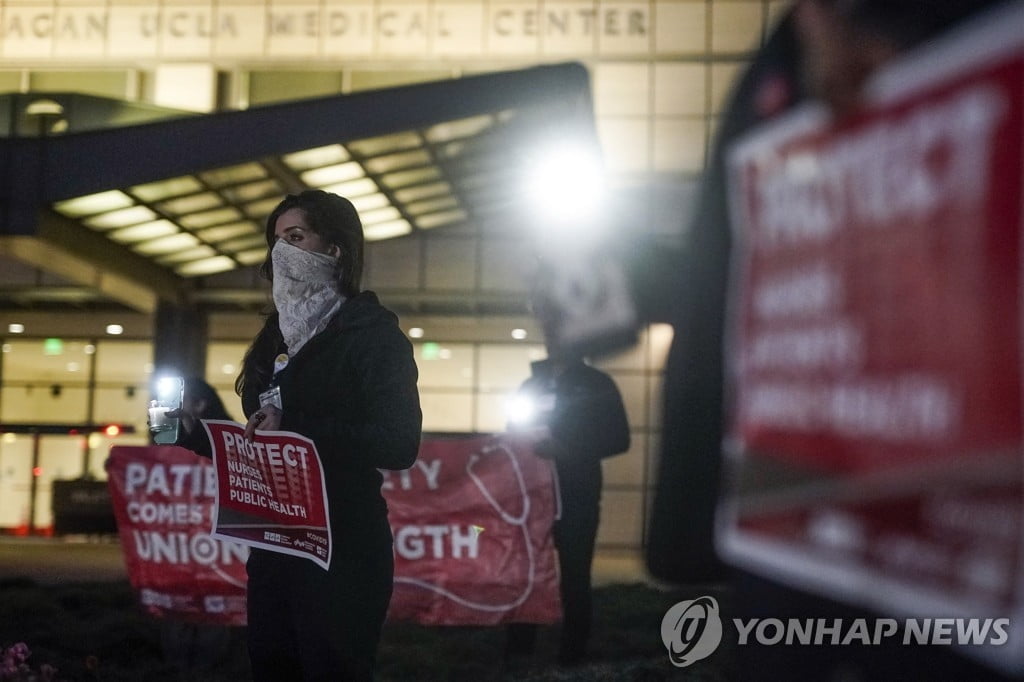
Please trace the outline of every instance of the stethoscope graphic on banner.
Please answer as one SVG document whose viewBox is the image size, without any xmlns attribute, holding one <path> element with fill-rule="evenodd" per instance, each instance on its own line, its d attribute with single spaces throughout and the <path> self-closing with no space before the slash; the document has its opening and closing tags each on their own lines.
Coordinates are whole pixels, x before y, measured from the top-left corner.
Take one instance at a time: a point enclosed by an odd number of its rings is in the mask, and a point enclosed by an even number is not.
<svg viewBox="0 0 1024 682">
<path fill-rule="evenodd" d="M 466 472 L 486 500 L 505 522 L 518 527 L 523 537 L 527 552 L 528 568 L 527 583 L 523 592 L 510 602 L 502 604 L 489 604 L 477 602 L 457 595 L 442 587 L 416 578 L 395 576 L 394 582 L 417 586 L 440 595 L 464 607 L 481 611 L 505 611 L 519 606 L 525 602 L 532 592 L 536 579 L 536 555 L 527 527 L 526 521 L 530 511 L 530 499 L 527 493 L 525 481 L 518 461 L 505 444 L 490 444 L 483 447 L 479 453 L 472 454 L 466 463 Z M 490 493 L 479 477 L 473 471 L 474 465 L 484 457 L 494 453 L 502 454 L 510 460 L 522 500 L 522 512 L 515 516 L 509 514 Z M 556 500 L 557 508 L 560 509 L 560 500 Z"/>
</svg>

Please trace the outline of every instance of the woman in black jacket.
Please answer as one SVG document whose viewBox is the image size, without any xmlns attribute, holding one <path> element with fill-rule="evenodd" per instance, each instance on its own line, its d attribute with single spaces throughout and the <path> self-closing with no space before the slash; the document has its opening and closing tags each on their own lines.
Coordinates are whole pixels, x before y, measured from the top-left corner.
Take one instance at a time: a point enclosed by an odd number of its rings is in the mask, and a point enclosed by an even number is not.
<svg viewBox="0 0 1024 682">
<path fill-rule="evenodd" d="M 376 649 L 392 592 L 393 572 L 392 538 L 378 469 L 404 469 L 414 464 L 422 426 L 412 348 L 393 313 L 382 307 L 374 293 L 359 291 L 363 259 L 363 232 L 358 213 L 347 199 L 315 189 L 286 197 L 268 218 L 265 231 L 269 252 L 261 273 L 272 280 L 275 308 L 246 354 L 236 385 L 247 420 L 245 434 L 251 438 L 256 429 L 292 431 L 312 439 L 322 459 L 334 545 L 330 567 L 326 571 L 307 559 L 255 548 L 248 559 L 248 631 L 250 660 L 255 681 L 372 679 Z"/>
</svg>

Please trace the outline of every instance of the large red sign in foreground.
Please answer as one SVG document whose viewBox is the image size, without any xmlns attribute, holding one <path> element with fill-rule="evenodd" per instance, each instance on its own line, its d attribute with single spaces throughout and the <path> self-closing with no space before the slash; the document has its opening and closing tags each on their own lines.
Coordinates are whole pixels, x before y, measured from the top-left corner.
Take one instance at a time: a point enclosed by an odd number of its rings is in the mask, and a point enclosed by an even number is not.
<svg viewBox="0 0 1024 682">
<path fill-rule="evenodd" d="M 749 135 L 731 151 L 731 192 L 738 243 L 730 356 L 736 388 L 729 445 L 738 464 L 734 486 L 723 505 L 721 547 L 729 559 L 752 570 L 891 614 L 993 617 L 1013 615 L 1011 642 L 1024 637 L 1024 593 L 1021 588 L 1024 461 L 1022 457 L 1021 256 L 1024 120 L 1024 13 L 1019 6 L 891 67 L 871 85 L 872 106 L 862 115 L 838 125 L 810 106 Z M 1012 645 L 971 650 L 1003 668 L 1024 668 L 1024 647 Z"/>
<path fill-rule="evenodd" d="M 514 622 L 552 623 L 561 615 L 556 563 L 551 531 L 557 508 L 550 463 L 535 456 L 526 441 L 505 435 L 424 440 L 416 463 L 408 471 L 386 472 L 383 487 L 395 540 L 395 588 L 389 618 L 433 625 L 481 625 Z M 177 447 L 114 447 L 108 465 L 109 483 L 130 580 L 144 606 L 156 616 L 243 625 L 246 547 L 211 537 L 217 488 L 213 462 Z M 260 493 L 253 480 L 241 486 Z"/>
</svg>

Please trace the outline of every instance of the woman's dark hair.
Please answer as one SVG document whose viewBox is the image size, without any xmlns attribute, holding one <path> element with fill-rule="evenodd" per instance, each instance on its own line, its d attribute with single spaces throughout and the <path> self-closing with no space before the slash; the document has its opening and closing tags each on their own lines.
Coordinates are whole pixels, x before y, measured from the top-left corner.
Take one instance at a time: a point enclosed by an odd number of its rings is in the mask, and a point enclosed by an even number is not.
<svg viewBox="0 0 1024 682">
<path fill-rule="evenodd" d="M 291 209 L 298 209 L 302 211 L 309 226 L 316 234 L 339 249 L 338 290 L 348 298 L 359 293 L 363 267 L 364 249 L 364 238 L 362 224 L 357 211 L 350 201 L 338 195 L 320 190 L 307 190 L 300 193 L 287 195 L 268 216 L 265 227 L 265 236 L 268 248 L 267 257 L 260 269 L 260 274 L 267 279 L 273 279 L 272 250 L 276 241 L 275 230 L 277 221 L 282 214 Z M 271 358 L 283 349 L 284 343 L 277 321 L 277 312 L 271 314 L 247 351 L 243 360 L 241 372 L 235 382 L 236 394 L 242 395 L 247 384 L 265 385 L 269 382 L 272 372 Z"/>
<path fill-rule="evenodd" d="M 310 228 L 327 242 L 338 247 L 340 251 L 338 284 L 340 293 L 349 298 L 359 293 L 363 267 L 364 239 L 362 224 L 357 211 L 350 201 L 338 195 L 320 190 L 307 190 L 300 193 L 286 196 L 268 217 L 265 226 L 265 236 L 268 247 L 267 258 L 259 270 L 262 276 L 272 280 L 273 272 L 271 253 L 276 240 L 275 233 L 276 222 L 283 213 L 292 209 L 298 209 L 302 211 Z"/>
</svg>

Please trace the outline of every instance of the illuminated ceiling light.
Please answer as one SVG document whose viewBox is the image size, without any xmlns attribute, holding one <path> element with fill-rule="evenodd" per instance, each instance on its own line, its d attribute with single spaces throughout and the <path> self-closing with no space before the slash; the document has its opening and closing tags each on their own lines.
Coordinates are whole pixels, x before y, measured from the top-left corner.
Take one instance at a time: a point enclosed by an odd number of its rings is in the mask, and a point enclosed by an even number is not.
<svg viewBox="0 0 1024 682">
<path fill-rule="evenodd" d="M 0 440 L 5 444 L 11 444 L 17 442 L 17 434 L 9 432 L 5 432 Z"/>
<path fill-rule="evenodd" d="M 134 206 L 94 216 L 83 221 L 87 226 L 99 230 L 106 230 L 134 225 L 155 220 L 159 217 L 150 209 L 144 206 Z"/>
<path fill-rule="evenodd" d="M 249 217 L 256 219 L 261 219 L 269 215 L 277 206 L 282 199 L 277 196 L 249 203 L 243 207 Z"/>
<path fill-rule="evenodd" d="M 364 236 L 367 241 L 374 241 L 397 237 L 411 233 L 412 229 L 408 221 L 404 219 L 397 220 L 366 226 L 364 226 Z"/>
<path fill-rule="evenodd" d="M 527 338 L 528 334 L 526 330 L 521 328 L 516 328 L 511 331 L 511 337 L 516 340 L 522 340 Z"/>
<path fill-rule="evenodd" d="M 407 212 L 415 216 L 431 212 L 454 207 L 458 205 L 458 201 L 454 196 L 448 195 L 410 203 L 406 207 Z"/>
<path fill-rule="evenodd" d="M 431 142 L 443 142 L 466 137 L 475 136 L 493 125 L 494 119 L 488 115 L 481 115 L 442 123 L 431 126 L 426 132 L 425 136 Z"/>
<path fill-rule="evenodd" d="M 262 247 L 261 248 L 237 253 L 234 257 L 241 264 L 247 266 L 262 263 L 266 258 L 266 248 Z"/>
<path fill-rule="evenodd" d="M 281 159 L 293 170 L 297 171 L 337 164 L 350 160 L 350 156 L 343 146 L 336 144 L 309 149 L 285 155 Z"/>
<path fill-rule="evenodd" d="M 449 360 L 452 356 L 452 351 L 447 348 L 441 348 L 439 352 L 439 358 L 443 360 Z"/>
<path fill-rule="evenodd" d="M 466 220 L 468 215 L 465 211 L 460 208 L 454 210 L 438 212 L 418 217 L 416 221 L 418 226 L 423 229 L 430 229 Z"/>
<path fill-rule="evenodd" d="M 602 165 L 598 155 L 584 146 L 567 143 L 549 150 L 532 162 L 525 188 L 527 195 L 543 218 L 563 224 L 571 223 L 580 224 L 597 216 L 605 193 Z"/>
<path fill-rule="evenodd" d="M 281 187 L 278 182 L 272 179 L 268 179 L 237 186 L 222 189 L 222 194 L 230 201 L 236 203 L 243 203 L 264 198 L 271 195 L 276 196 L 280 196 L 283 192 Z"/>
<path fill-rule="evenodd" d="M 105 330 L 108 335 L 119 335 L 123 334 L 124 330 L 123 326 L 119 324 L 108 324 Z"/>
<path fill-rule="evenodd" d="M 432 166 L 431 167 L 395 172 L 382 176 L 381 180 L 387 187 L 396 189 L 439 179 L 441 176 L 440 170 L 436 167 Z"/>
<path fill-rule="evenodd" d="M 417 327 L 410 328 L 408 333 L 411 338 L 418 339 L 423 337 L 425 332 L 423 328 Z"/>
<path fill-rule="evenodd" d="M 235 261 L 226 256 L 219 256 L 184 264 L 174 269 L 176 273 L 183 276 L 197 276 L 206 275 L 233 270 L 236 266 Z"/>
<path fill-rule="evenodd" d="M 449 183 L 443 181 L 403 188 L 395 192 L 395 198 L 399 201 L 408 203 L 423 199 L 451 193 L 452 189 Z"/>
<path fill-rule="evenodd" d="M 394 220 L 400 217 L 400 213 L 397 208 L 391 206 L 387 206 L 383 208 L 365 212 L 360 214 L 364 226 L 370 226 L 374 224 Z"/>
<path fill-rule="evenodd" d="M 186 263 L 220 255 L 217 250 L 206 244 L 203 244 L 162 255 L 155 258 L 156 262 L 163 266 L 175 266 Z"/>
<path fill-rule="evenodd" d="M 360 213 L 380 208 L 389 205 L 389 201 L 386 196 L 378 192 L 379 193 L 370 194 L 363 196 L 349 197 L 353 205 L 356 209 Z"/>
<path fill-rule="evenodd" d="M 207 228 L 194 232 L 195 235 L 207 243 L 218 243 L 225 240 L 244 235 L 258 234 L 262 240 L 262 233 L 253 222 L 247 221 L 243 221 Z"/>
<path fill-rule="evenodd" d="M 379 191 L 377 184 L 370 178 L 363 177 L 355 180 L 324 186 L 322 189 L 350 199 L 364 195 L 375 193 Z"/>
<path fill-rule="evenodd" d="M 409 131 L 396 133 L 348 142 L 347 147 L 358 154 L 365 156 L 374 156 L 385 153 L 422 146 L 422 141 L 418 133 Z"/>
<path fill-rule="evenodd" d="M 68 217 L 77 218 L 106 212 L 131 206 L 135 203 L 130 197 L 118 190 L 113 190 L 79 197 L 55 203 L 54 207 L 58 212 Z"/>
<path fill-rule="evenodd" d="M 370 159 L 364 162 L 367 169 L 372 173 L 383 173 L 413 166 L 422 166 L 431 162 L 431 155 L 425 150 L 419 149 L 382 156 Z"/>
<path fill-rule="evenodd" d="M 193 234 L 184 232 L 137 244 L 132 249 L 141 254 L 148 255 L 164 254 L 195 246 L 199 243 L 197 238 Z"/>
<path fill-rule="evenodd" d="M 234 185 L 267 177 L 267 170 L 258 163 L 247 163 L 234 166 L 207 171 L 200 174 L 200 178 L 210 185 L 217 187 L 228 185 Z"/>
<path fill-rule="evenodd" d="M 4 343 L 0 349 L 3 353 L 8 353 L 12 352 L 13 348 L 11 344 L 7 343 Z"/>
<path fill-rule="evenodd" d="M 230 375 L 235 373 L 236 369 L 234 364 L 227 363 L 221 366 L 221 372 L 226 375 Z"/>
<path fill-rule="evenodd" d="M 141 200 L 150 202 L 197 192 L 203 190 L 203 186 L 194 176 L 182 176 L 175 178 L 131 187 L 130 192 Z"/>
<path fill-rule="evenodd" d="M 24 333 L 25 329 L 25 325 L 18 323 L 10 323 L 8 326 L 8 332 L 12 334 L 19 334 Z"/>
<path fill-rule="evenodd" d="M 172 222 L 168 220 L 158 220 L 111 231 L 108 235 L 112 240 L 124 244 L 131 243 L 148 239 L 152 239 L 176 233 L 179 228 Z"/>
<path fill-rule="evenodd" d="M 223 201 L 218 193 L 212 192 L 204 192 L 206 193 L 196 194 L 170 199 L 161 203 L 158 207 L 161 211 L 175 215 L 179 215 L 198 212 L 218 207 L 223 205 Z"/>
<path fill-rule="evenodd" d="M 180 224 L 185 227 L 191 229 L 201 229 L 228 222 L 235 222 L 243 217 L 238 210 L 232 207 L 226 207 L 209 211 L 182 216 L 179 220 Z"/>
<path fill-rule="evenodd" d="M 96 346 L 92 344 L 88 344 L 83 347 L 83 353 L 87 355 L 95 354 L 96 350 Z"/>
<path fill-rule="evenodd" d="M 76 362 L 68 362 L 66 368 L 68 372 L 78 372 L 80 369 L 80 364 Z"/>
<path fill-rule="evenodd" d="M 365 176 L 363 168 L 355 161 L 318 168 L 300 173 L 301 180 L 308 185 L 316 187 L 353 180 Z"/>
</svg>

